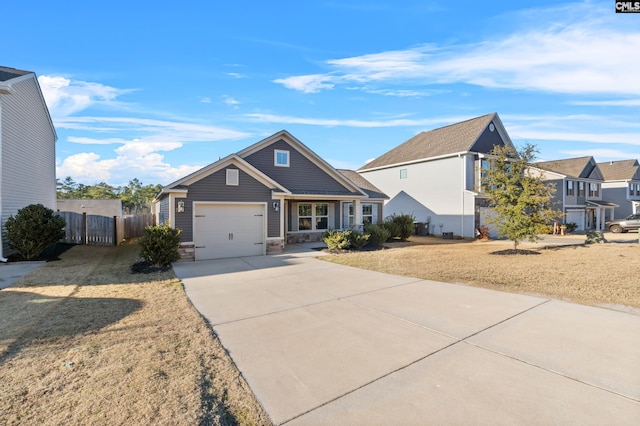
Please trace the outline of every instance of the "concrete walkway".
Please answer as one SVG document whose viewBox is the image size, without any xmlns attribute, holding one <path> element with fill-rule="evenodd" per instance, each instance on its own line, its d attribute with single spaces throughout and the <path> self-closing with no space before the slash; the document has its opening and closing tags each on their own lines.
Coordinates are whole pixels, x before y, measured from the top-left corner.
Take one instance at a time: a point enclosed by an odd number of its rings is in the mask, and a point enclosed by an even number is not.
<svg viewBox="0 0 640 426">
<path fill-rule="evenodd" d="M 5 263 L 0 263 L 0 290 L 7 287 L 11 286 L 26 274 L 36 269 L 45 263 L 44 261 L 40 262 L 27 262 Z"/>
<path fill-rule="evenodd" d="M 611 425 L 618 424 L 640 425 L 640 316 L 540 298 L 372 272 L 329 263 L 315 258 L 320 253 L 298 249 L 299 253 L 177 264 L 173 265 L 194 305 L 209 321 L 274 424 L 303 425 L 541 424 Z"/>
</svg>

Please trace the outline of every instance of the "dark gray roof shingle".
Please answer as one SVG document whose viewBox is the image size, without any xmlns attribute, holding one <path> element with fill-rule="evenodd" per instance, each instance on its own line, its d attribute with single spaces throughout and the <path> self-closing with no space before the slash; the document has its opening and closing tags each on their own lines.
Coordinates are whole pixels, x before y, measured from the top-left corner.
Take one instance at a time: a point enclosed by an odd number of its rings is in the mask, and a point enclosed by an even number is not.
<svg viewBox="0 0 640 426">
<path fill-rule="evenodd" d="M 589 156 L 583 157 L 541 162 L 534 163 L 534 166 L 541 169 L 553 172 L 570 177 L 577 178 L 589 178 L 592 172 L 595 167 L 590 164 L 593 157 Z"/>
<path fill-rule="evenodd" d="M 381 167 L 450 154 L 469 151 L 484 130 L 492 120 L 496 114 L 492 113 L 429 131 L 422 132 L 405 142 L 363 166 L 359 170 Z"/>
<path fill-rule="evenodd" d="M 17 77 L 32 73 L 28 71 L 18 70 L 13 68 L 0 66 L 0 81 L 7 81 Z"/>
<path fill-rule="evenodd" d="M 367 194 L 369 198 L 378 199 L 388 199 L 389 197 L 379 189 L 361 175 L 355 171 L 351 170 L 343 169 L 337 169 L 340 173 L 352 182 Z"/>
</svg>

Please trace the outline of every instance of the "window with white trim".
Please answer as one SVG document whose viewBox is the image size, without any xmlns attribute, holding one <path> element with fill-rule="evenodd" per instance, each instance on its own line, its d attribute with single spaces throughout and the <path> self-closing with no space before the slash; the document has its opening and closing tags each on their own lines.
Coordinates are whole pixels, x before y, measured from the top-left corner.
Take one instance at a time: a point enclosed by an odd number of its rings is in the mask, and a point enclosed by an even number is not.
<svg viewBox="0 0 640 426">
<path fill-rule="evenodd" d="M 585 194 L 585 182 L 581 181 L 579 181 L 578 184 L 578 195 L 579 197 L 583 197 Z"/>
<path fill-rule="evenodd" d="M 407 179 L 407 169 L 400 169 L 400 179 Z"/>
<path fill-rule="evenodd" d="M 362 225 L 370 223 L 374 224 L 377 223 L 377 218 L 378 208 L 373 204 L 368 203 L 364 204 L 361 204 L 362 220 Z M 345 203 L 343 209 L 344 209 L 343 218 L 343 227 L 348 228 L 353 227 L 355 223 L 354 210 L 353 203 Z"/>
<path fill-rule="evenodd" d="M 329 227 L 329 205 L 326 203 L 298 203 L 298 231 L 304 231 L 327 230 Z"/>
<path fill-rule="evenodd" d="M 599 189 L 600 185 L 596 183 L 589 183 L 589 192 L 588 196 L 591 197 L 598 197 L 599 195 Z"/>
<path fill-rule="evenodd" d="M 289 151 L 285 150 L 276 150 L 278 149 L 274 150 L 274 166 L 279 167 L 289 167 L 290 165 L 290 155 Z"/>
</svg>

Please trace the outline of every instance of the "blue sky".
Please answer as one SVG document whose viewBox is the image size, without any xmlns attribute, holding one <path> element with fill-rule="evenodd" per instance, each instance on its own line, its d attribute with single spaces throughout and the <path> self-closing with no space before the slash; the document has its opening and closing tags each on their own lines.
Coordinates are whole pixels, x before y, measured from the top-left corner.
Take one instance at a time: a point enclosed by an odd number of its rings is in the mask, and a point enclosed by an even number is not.
<svg viewBox="0 0 640 426">
<path fill-rule="evenodd" d="M 640 14 L 616 14 L 613 1 L 560 2 L 556 1 L 379 1 L 375 0 L 289 1 L 113 1 L 105 2 L 77 1 L 47 2 L 8 2 L 2 6 L 4 43 L 0 53 L 0 65 L 33 71 L 37 74 L 59 137 L 57 144 L 57 177 L 70 176 L 79 183 L 92 184 L 102 181 L 118 186 L 138 177 L 144 184 L 166 184 L 285 128 L 335 167 L 358 168 L 419 132 L 497 111 L 516 146 L 528 143 L 538 145 L 540 161 L 592 155 L 600 162 L 640 157 Z"/>
</svg>

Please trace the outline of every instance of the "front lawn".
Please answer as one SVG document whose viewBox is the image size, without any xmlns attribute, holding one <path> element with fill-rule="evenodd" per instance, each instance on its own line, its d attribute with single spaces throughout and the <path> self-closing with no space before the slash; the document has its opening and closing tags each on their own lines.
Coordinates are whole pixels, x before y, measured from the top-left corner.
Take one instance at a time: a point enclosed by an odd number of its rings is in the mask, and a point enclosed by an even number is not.
<svg viewBox="0 0 640 426">
<path fill-rule="evenodd" d="M 269 424 L 268 419 L 222 346 L 203 319 L 190 303 L 172 270 L 150 274 L 132 274 L 130 268 L 137 259 L 138 246 L 131 244 L 117 247 L 76 246 L 60 255 L 60 260 L 47 263 L 26 276 L 15 285 L 0 292 L 0 424 L 14 425 L 125 424 L 161 424 L 182 425 L 213 424 Z"/>
<path fill-rule="evenodd" d="M 625 236 L 627 241 L 603 244 L 562 246 L 546 248 L 543 240 L 537 244 L 523 243 L 520 247 L 539 254 L 533 255 L 503 255 L 495 253 L 511 249 L 514 245 L 508 241 L 456 241 L 444 240 L 433 237 L 411 237 L 408 243 L 388 243 L 385 250 L 325 255 L 322 259 L 346 265 L 389 273 L 439 281 L 460 283 L 504 291 L 540 295 L 591 305 L 624 305 L 640 309 L 640 247 L 636 236 Z"/>
</svg>

